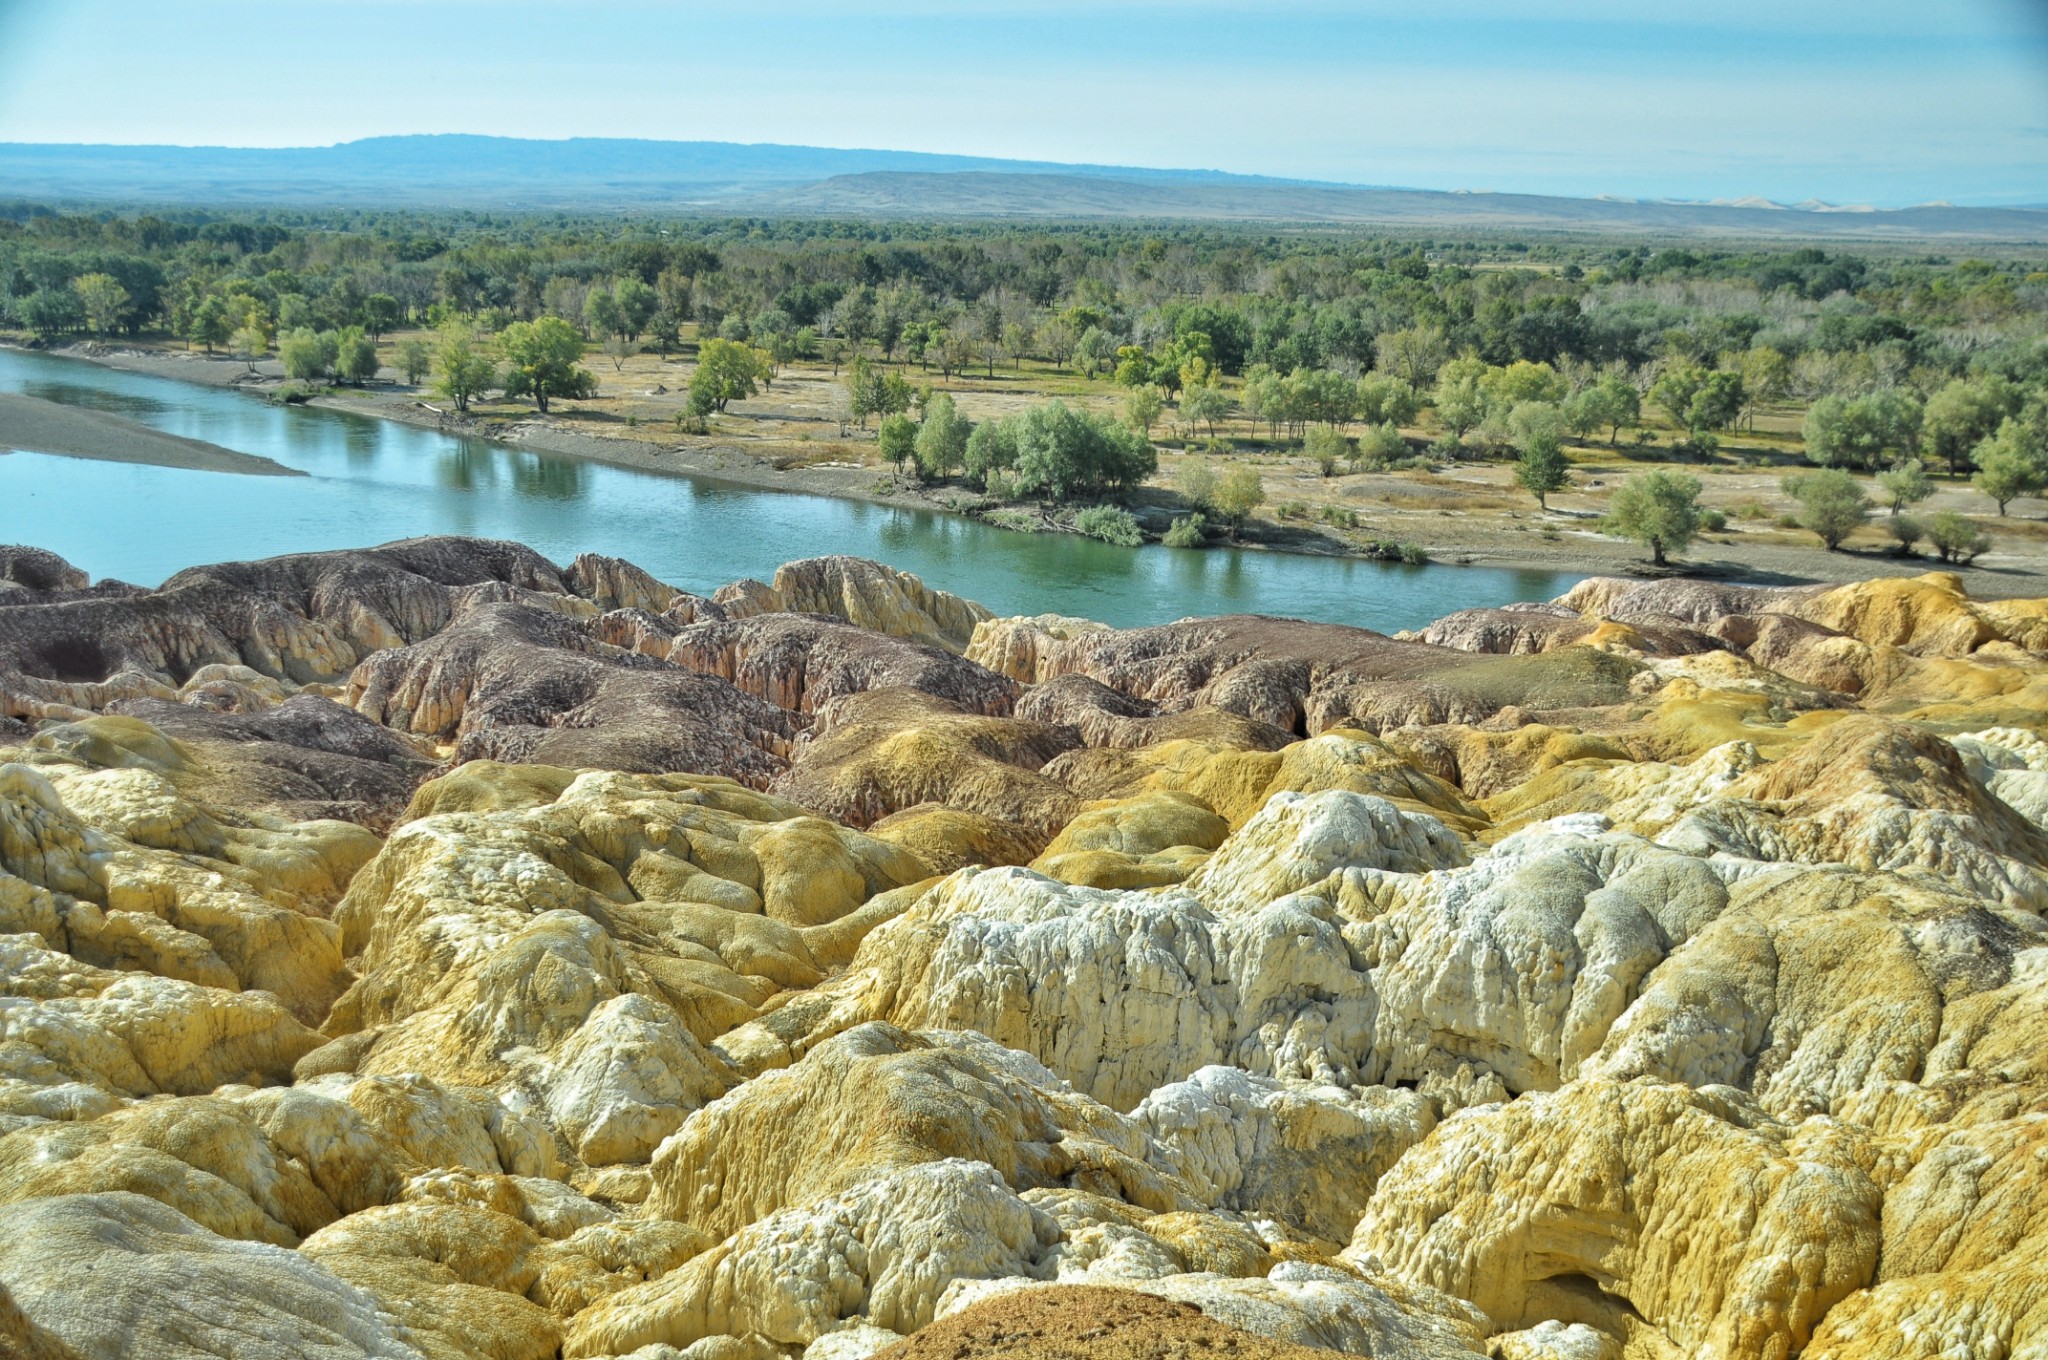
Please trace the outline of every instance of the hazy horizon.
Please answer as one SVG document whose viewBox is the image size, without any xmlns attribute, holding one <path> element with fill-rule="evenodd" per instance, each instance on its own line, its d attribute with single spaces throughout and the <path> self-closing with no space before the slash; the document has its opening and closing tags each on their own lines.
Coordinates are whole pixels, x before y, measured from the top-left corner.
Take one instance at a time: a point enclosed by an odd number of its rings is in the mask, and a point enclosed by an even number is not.
<svg viewBox="0 0 2048 1360">
<path fill-rule="evenodd" d="M 573 9 L 536 3 L 198 0 L 176 5 L 81 0 L 57 10 L 0 0 L 0 141 L 232 147 L 323 146 L 381 136 L 457 133 L 556 140 L 589 137 L 905 151 L 1043 162 L 1220 171 L 1341 184 L 1697 201 L 1744 198 L 1901 206 L 1939 200 L 1982 206 L 2048 203 L 2048 21 L 2022 0 L 1777 6 L 1746 0 L 1648 20 L 1617 0 L 1570 0 L 1535 21 L 1499 0 L 1452 0 L 1421 16 L 1389 4 L 1293 4 L 1257 12 L 1132 0 L 1085 6 L 1052 0 L 991 10 L 929 0 L 779 7 L 771 14 L 728 3 L 676 6 L 609 0 Z"/>
</svg>

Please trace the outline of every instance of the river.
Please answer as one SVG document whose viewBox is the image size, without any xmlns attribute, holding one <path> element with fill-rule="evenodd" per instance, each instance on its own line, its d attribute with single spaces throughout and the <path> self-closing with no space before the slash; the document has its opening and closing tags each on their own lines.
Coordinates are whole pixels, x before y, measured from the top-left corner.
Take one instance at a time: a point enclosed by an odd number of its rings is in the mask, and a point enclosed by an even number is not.
<svg viewBox="0 0 2048 1360">
<path fill-rule="evenodd" d="M 186 566 L 312 550 L 361 547 L 415 535 L 456 534 L 521 540 L 560 563 L 585 550 L 625 557 L 676 586 L 703 593 L 744 575 L 768 580 L 781 562 L 834 552 L 880 560 L 1005 614 L 1057 612 L 1129 627 L 1200 615 L 1257 612 L 1392 630 L 1413 627 L 1460 608 L 1552 597 L 1580 578 L 1566 573 L 1431 564 L 1416 566 L 1234 549 L 1123 548 L 1069 535 L 1026 535 L 956 516 L 622 469 L 325 409 L 277 406 L 247 394 L 110 369 L 79 360 L 0 349 L 0 389 L 111 412 L 156 428 L 272 459 L 308 477 L 248 476 L 20 453 L 0 457 L 0 540 L 52 549 L 92 574 L 152 586 Z"/>
</svg>

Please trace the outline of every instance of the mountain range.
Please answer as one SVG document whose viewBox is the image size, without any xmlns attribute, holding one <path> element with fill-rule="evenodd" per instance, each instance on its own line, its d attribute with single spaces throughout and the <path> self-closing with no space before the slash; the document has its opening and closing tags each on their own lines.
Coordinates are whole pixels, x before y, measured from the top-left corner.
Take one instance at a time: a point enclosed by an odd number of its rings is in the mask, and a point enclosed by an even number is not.
<svg viewBox="0 0 2048 1360">
<path fill-rule="evenodd" d="M 454 208 L 496 211 L 591 211 L 888 217 L 1185 220 L 1772 238 L 2048 241 L 2048 207 L 1972 207 L 1939 203 L 1890 210 L 1809 202 L 1788 206 L 1757 198 L 1696 202 L 1444 191 L 1326 183 L 1223 172 L 1028 161 L 883 150 L 590 138 L 539 140 L 463 135 L 377 137 L 325 147 L 256 148 L 0 143 L 0 196 L 46 204 L 91 205 Z"/>
</svg>

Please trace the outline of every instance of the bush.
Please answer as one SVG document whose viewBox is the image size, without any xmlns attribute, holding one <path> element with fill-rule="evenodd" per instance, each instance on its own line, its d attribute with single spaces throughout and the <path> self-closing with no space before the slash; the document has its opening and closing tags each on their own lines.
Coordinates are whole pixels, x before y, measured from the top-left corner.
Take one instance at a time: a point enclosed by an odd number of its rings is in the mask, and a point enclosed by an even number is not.
<svg viewBox="0 0 2048 1360">
<path fill-rule="evenodd" d="M 1206 545 L 1206 517 L 1198 512 L 1191 515 L 1174 519 L 1162 539 L 1165 546 L 1179 548 L 1199 548 Z"/>
<path fill-rule="evenodd" d="M 1310 430 L 1304 440 L 1304 452 L 1317 468 L 1321 476 L 1327 478 L 1335 475 L 1340 462 L 1348 460 L 1352 456 L 1350 441 L 1335 429 L 1327 426 L 1321 426 Z"/>
<path fill-rule="evenodd" d="M 1725 513 L 1717 509 L 1705 509 L 1701 511 L 1700 520 L 1701 525 L 1706 531 L 1718 533 L 1726 531 L 1728 524 L 1728 519 Z"/>
<path fill-rule="evenodd" d="M 1323 522 L 1340 528 L 1353 529 L 1358 528 L 1359 520 L 1356 512 L 1346 506 L 1325 505 L 1319 514 Z"/>
<path fill-rule="evenodd" d="M 1904 514 L 1893 514 L 1886 519 L 1886 528 L 1896 544 L 1895 554 L 1902 557 L 1914 556 L 1917 543 L 1927 535 L 1927 529 L 1917 518 Z"/>
<path fill-rule="evenodd" d="M 1409 446 L 1393 423 L 1388 422 L 1366 428 L 1358 441 L 1354 456 L 1358 467 L 1373 470 L 1380 470 L 1395 462 L 1409 457 Z"/>
<path fill-rule="evenodd" d="M 1871 503 L 1853 476 L 1837 468 L 1827 468 L 1818 471 L 1786 477 L 1782 483 L 1783 491 L 1801 504 L 1797 519 L 1799 526 L 1815 533 L 1829 551 L 1837 551 L 1843 542 L 1869 519 Z"/>
<path fill-rule="evenodd" d="M 984 490 L 990 498 L 1001 501 L 1015 500 L 1019 493 L 1017 479 L 1011 471 L 1005 468 L 994 468 L 987 472 L 984 479 Z"/>
<path fill-rule="evenodd" d="M 1400 559 L 1403 563 L 1411 565 L 1423 565 L 1429 561 L 1426 551 L 1418 544 L 1401 544 L 1398 549 Z"/>
<path fill-rule="evenodd" d="M 1112 506 L 1092 506 L 1077 512 L 1073 522 L 1074 529 L 1080 534 L 1106 542 L 1123 546 L 1139 546 L 1144 538 L 1136 520 L 1127 510 Z"/>
<path fill-rule="evenodd" d="M 1277 516 L 1283 520 L 1302 521 L 1310 518 L 1310 510 L 1306 503 L 1299 501 L 1288 501 L 1280 504 L 1276 510 Z"/>
<path fill-rule="evenodd" d="M 1928 527 L 1928 536 L 1942 561 L 1965 565 L 1992 547 L 1992 539 L 1965 517 L 1953 511 L 1942 511 L 1934 516 Z"/>
</svg>

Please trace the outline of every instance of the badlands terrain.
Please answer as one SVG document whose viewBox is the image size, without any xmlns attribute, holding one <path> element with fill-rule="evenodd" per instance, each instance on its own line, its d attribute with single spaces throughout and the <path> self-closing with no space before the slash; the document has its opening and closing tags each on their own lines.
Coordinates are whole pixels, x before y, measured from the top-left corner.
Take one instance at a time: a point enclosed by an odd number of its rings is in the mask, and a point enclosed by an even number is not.
<svg viewBox="0 0 2048 1360">
<path fill-rule="evenodd" d="M 766 1360 L 1364 1356 L 1520 1360 L 2048 1356 L 2048 601 L 1973 602 L 1953 575 L 1788 590 L 1593 578 L 1555 603 L 1466 612 L 1407 637 L 1249 616 L 1118 631 L 1073 618 L 1009 619 L 872 562 L 825 557 L 697 598 L 607 557 L 556 565 L 513 543 L 442 539 L 188 570 L 154 591 L 101 582 L 34 548 L 0 551 L 0 1355 Z"/>
</svg>

